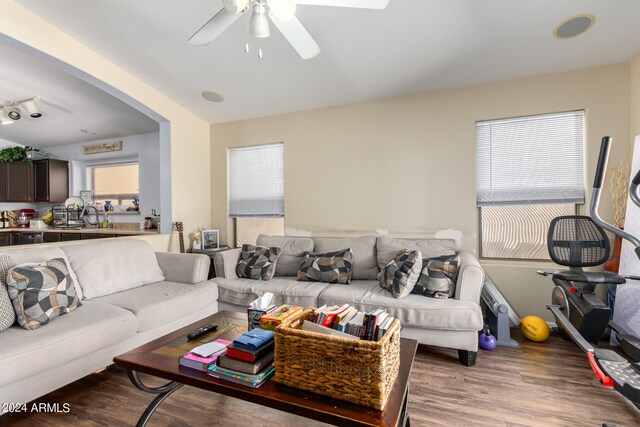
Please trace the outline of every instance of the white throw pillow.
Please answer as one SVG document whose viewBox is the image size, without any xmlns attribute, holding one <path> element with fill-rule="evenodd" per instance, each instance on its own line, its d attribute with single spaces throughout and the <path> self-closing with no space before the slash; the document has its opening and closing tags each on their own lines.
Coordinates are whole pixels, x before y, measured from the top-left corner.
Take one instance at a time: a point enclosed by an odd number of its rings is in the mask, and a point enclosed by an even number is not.
<svg viewBox="0 0 640 427">
<path fill-rule="evenodd" d="M 91 299 L 138 287 L 146 284 L 164 281 L 163 273 L 159 266 L 154 250 L 147 241 L 133 239 L 119 238 L 111 240 L 95 241 L 66 246 L 62 248 L 76 273 L 84 292 L 85 299 Z"/>
</svg>

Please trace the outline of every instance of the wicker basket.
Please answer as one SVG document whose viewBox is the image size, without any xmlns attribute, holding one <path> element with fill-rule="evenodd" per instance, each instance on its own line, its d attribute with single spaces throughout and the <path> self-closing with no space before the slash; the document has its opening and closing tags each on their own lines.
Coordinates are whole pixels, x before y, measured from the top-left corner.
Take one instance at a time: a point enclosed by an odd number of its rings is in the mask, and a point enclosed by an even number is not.
<svg viewBox="0 0 640 427">
<path fill-rule="evenodd" d="M 275 330 L 275 381 L 286 385 L 381 410 L 383 410 L 399 369 L 400 343 L 400 323 L 396 318 L 380 341 L 353 340 L 301 330 L 302 320 L 311 319 L 315 309 L 308 309 L 286 320 Z"/>
</svg>

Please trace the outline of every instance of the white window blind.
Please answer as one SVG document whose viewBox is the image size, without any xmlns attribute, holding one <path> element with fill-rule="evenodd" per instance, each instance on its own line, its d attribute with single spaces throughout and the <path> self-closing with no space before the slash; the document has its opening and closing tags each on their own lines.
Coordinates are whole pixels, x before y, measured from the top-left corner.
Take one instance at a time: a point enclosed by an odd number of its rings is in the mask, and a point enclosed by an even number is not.
<svg viewBox="0 0 640 427">
<path fill-rule="evenodd" d="M 561 113 L 491 121 L 478 122 L 476 126 L 477 162 L 477 206 L 499 204 L 544 203 L 584 203 L 584 172 L 583 168 L 584 130 L 584 110 Z"/>
<path fill-rule="evenodd" d="M 283 143 L 270 145 L 229 149 L 229 211 L 230 217 L 284 217 L 284 172 Z"/>
</svg>

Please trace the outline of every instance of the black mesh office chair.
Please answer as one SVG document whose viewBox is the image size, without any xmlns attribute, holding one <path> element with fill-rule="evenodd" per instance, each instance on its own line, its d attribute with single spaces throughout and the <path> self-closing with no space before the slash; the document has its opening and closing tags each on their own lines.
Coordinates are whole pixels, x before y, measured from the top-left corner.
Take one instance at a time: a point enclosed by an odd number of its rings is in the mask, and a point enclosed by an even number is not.
<svg viewBox="0 0 640 427">
<path fill-rule="evenodd" d="M 569 270 L 558 271 L 553 273 L 554 278 L 575 282 L 595 284 L 624 284 L 626 279 L 617 274 L 609 272 L 586 272 L 581 268 L 601 265 L 610 257 L 610 242 L 603 229 L 593 221 L 591 217 L 585 216 L 562 216 L 551 220 L 547 240 L 549 255 L 554 262 L 561 265 L 570 267 Z"/>
</svg>

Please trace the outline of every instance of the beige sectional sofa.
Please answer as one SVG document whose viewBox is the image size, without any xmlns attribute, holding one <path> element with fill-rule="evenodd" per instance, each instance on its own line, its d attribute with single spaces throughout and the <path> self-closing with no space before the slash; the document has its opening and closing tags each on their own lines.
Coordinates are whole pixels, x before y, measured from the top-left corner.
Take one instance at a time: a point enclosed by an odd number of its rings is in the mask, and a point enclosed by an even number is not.
<svg viewBox="0 0 640 427">
<path fill-rule="evenodd" d="M 0 251 L 11 255 L 17 263 L 37 263 L 61 257 L 66 259 L 84 294 L 80 307 L 35 330 L 26 330 L 16 324 L 0 333 L 0 402 L 25 403 L 111 364 L 113 357 L 218 311 L 216 284 L 207 280 L 210 261 L 206 255 L 155 253 L 146 241 L 123 238 L 99 241 L 82 242 L 61 246 L 40 246 L 7 248 Z"/>
<path fill-rule="evenodd" d="M 371 310 L 381 306 L 387 308 L 390 314 L 400 319 L 403 325 L 402 336 L 413 338 L 424 344 L 457 349 L 460 361 L 468 366 L 474 365 L 478 347 L 478 332 L 484 324 L 479 304 L 481 291 L 484 283 L 484 272 L 475 257 L 467 252 L 456 252 L 455 241 L 442 239 L 400 239 L 388 237 L 365 236 L 353 237 L 282 237 L 261 235 L 256 243 L 261 246 L 281 247 L 282 252 L 276 264 L 276 276 L 268 281 L 257 281 L 237 277 L 236 270 L 240 249 L 232 249 L 215 255 L 214 260 L 219 295 L 218 302 L 220 310 L 245 311 L 250 302 L 267 292 L 273 292 L 276 304 L 290 304 L 308 307 L 348 303 L 362 310 Z M 379 286 L 378 275 L 387 263 L 402 249 L 420 249 L 424 258 L 460 253 L 460 264 L 454 299 L 436 299 L 414 294 L 398 300 Z M 296 281 L 295 273 L 306 252 L 328 252 L 351 247 L 353 254 L 353 279 L 351 285 Z"/>
</svg>

